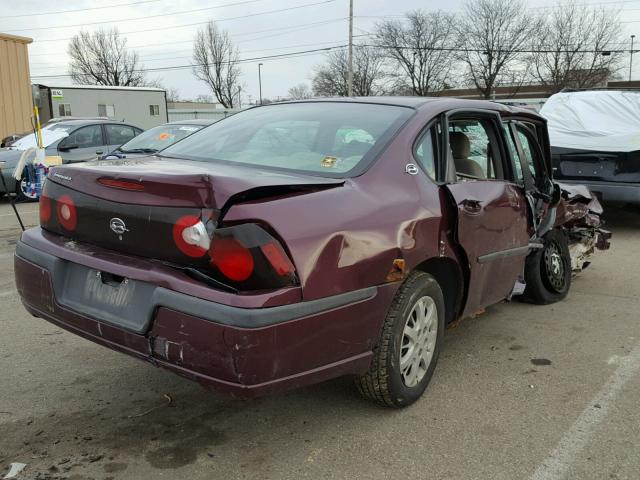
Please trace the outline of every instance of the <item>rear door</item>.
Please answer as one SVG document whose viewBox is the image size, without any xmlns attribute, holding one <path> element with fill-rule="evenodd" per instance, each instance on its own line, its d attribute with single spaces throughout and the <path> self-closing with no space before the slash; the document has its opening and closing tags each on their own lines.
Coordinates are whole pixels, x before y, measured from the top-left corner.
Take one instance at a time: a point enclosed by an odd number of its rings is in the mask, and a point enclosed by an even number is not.
<svg viewBox="0 0 640 480">
<path fill-rule="evenodd" d="M 513 181 L 513 169 L 504 139 L 500 118 L 496 113 L 479 111 L 457 112 L 447 116 L 446 137 L 448 158 L 446 164 L 448 182 L 445 187 L 450 194 L 457 213 L 457 228 L 454 238 L 466 253 L 470 269 L 469 290 L 467 301 L 463 315 L 470 315 L 509 296 L 523 271 L 525 259 L 529 249 L 529 223 L 527 217 L 527 201 L 521 186 Z"/>
<path fill-rule="evenodd" d="M 105 124 L 105 129 L 107 144 L 105 153 L 110 152 L 132 139 L 140 133 L 140 131 L 129 125 L 119 124 Z"/>
</svg>

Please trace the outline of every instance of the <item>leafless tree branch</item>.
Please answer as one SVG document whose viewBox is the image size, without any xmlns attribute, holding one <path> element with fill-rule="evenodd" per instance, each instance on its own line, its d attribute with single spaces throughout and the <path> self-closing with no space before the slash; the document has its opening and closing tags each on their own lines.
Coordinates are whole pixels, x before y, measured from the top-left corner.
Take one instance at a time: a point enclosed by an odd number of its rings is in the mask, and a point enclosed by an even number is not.
<svg viewBox="0 0 640 480">
<path fill-rule="evenodd" d="M 379 53 L 391 60 L 394 72 L 403 72 L 395 74 L 396 83 L 400 85 L 408 84 L 414 95 L 423 96 L 451 87 L 453 74 L 456 64 L 455 52 L 451 49 L 456 47 L 457 40 L 454 19 L 452 15 L 441 11 L 431 12 L 416 10 L 406 14 L 405 21 L 387 20 L 379 24 L 376 29 L 376 43 L 380 48 Z"/>
<path fill-rule="evenodd" d="M 380 55 L 376 48 L 365 46 L 355 45 L 353 52 L 353 91 L 355 96 L 369 96 L 382 94 L 385 75 L 383 68 L 384 62 L 384 57 Z M 348 96 L 347 84 L 348 68 L 348 61 L 346 49 L 340 49 L 327 53 L 325 64 L 317 67 L 312 81 L 313 91 L 316 96 Z"/>
<path fill-rule="evenodd" d="M 234 108 L 237 102 L 240 83 L 239 52 L 232 42 L 227 32 L 219 29 L 214 22 L 210 21 L 207 25 L 196 34 L 193 49 L 193 59 L 194 63 L 193 70 L 194 75 L 209 86 L 219 103 L 225 108 Z"/>
<path fill-rule="evenodd" d="M 490 98 L 495 87 L 501 84 L 507 84 L 524 76 L 527 64 L 523 62 L 522 50 L 528 47 L 533 34 L 540 29 L 540 20 L 526 11 L 526 2 L 520 0 L 467 0 L 462 15 L 457 23 L 458 39 L 463 48 L 458 56 L 466 68 L 467 83 L 475 86 L 485 98 Z"/>
<path fill-rule="evenodd" d="M 73 82 L 81 84 L 120 86 L 140 86 L 145 85 L 145 76 L 141 69 L 137 52 L 128 50 L 126 46 L 127 40 L 120 35 L 116 27 L 112 29 L 100 29 L 92 33 L 83 31 L 73 37 L 68 46 L 68 53 L 71 59 L 69 66 L 69 72 Z"/>
</svg>

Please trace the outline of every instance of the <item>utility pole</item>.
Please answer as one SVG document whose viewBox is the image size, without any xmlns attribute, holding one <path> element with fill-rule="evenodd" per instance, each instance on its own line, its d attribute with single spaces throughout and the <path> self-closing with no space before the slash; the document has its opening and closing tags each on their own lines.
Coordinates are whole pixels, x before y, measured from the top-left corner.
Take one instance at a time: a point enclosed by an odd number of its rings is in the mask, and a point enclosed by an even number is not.
<svg viewBox="0 0 640 480">
<path fill-rule="evenodd" d="M 349 30 L 348 53 L 348 75 L 347 84 L 348 96 L 351 97 L 353 96 L 353 0 L 348 0 L 350 1 L 349 10 Z"/>
<path fill-rule="evenodd" d="M 259 63 L 258 65 L 259 83 L 259 104 L 261 105 L 263 104 L 262 95 L 261 76 L 261 67 L 263 64 L 264 63 Z"/>
<path fill-rule="evenodd" d="M 238 86 L 238 108 L 241 108 L 241 91 L 242 87 L 240 86 Z"/>
<path fill-rule="evenodd" d="M 633 54 L 634 53 L 633 48 L 634 41 L 635 35 L 631 35 L 631 40 L 630 57 L 629 76 L 629 81 L 631 81 L 632 74 L 632 70 Z"/>
</svg>

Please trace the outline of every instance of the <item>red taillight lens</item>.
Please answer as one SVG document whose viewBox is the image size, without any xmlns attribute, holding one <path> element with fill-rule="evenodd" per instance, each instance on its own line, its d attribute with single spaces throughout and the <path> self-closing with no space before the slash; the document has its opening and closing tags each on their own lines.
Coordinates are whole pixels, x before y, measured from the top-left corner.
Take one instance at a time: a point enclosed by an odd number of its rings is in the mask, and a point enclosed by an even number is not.
<svg viewBox="0 0 640 480">
<path fill-rule="evenodd" d="M 47 196 L 41 195 L 39 202 L 39 214 L 41 223 L 47 223 L 51 218 L 52 210 L 51 199 Z"/>
<path fill-rule="evenodd" d="M 113 188 L 132 191 L 144 191 L 144 185 L 133 181 L 120 180 L 102 177 L 97 180 L 99 184 Z"/>
<path fill-rule="evenodd" d="M 68 231 L 74 231 L 77 225 L 77 210 L 73 201 L 69 195 L 62 195 L 57 201 L 57 206 L 56 208 L 58 220 L 63 228 Z"/>
<path fill-rule="evenodd" d="M 193 227 L 200 222 L 200 218 L 194 215 L 187 215 L 178 219 L 173 228 L 173 238 L 176 245 L 182 253 L 193 258 L 198 258 L 202 257 L 207 253 L 207 249 L 191 240 L 191 238 L 185 235 L 186 231 L 188 234 L 190 228 Z"/>
<path fill-rule="evenodd" d="M 260 246 L 263 253 L 278 275 L 283 276 L 291 275 L 295 272 L 295 268 L 280 245 L 274 242 L 273 242 Z"/>
<path fill-rule="evenodd" d="M 250 250 L 243 246 L 234 238 L 229 236 L 215 238 L 210 251 L 211 261 L 220 271 L 224 275 L 231 280 L 238 282 L 246 281 L 252 274 L 254 270 L 254 260 Z"/>
</svg>

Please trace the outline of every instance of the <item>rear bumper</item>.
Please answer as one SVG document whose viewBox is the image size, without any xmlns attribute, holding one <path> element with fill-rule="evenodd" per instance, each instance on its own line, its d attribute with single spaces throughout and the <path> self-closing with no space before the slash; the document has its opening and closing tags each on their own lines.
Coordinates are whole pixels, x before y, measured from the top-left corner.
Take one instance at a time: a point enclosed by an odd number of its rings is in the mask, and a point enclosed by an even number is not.
<svg viewBox="0 0 640 480">
<path fill-rule="evenodd" d="M 17 246 L 15 258 L 15 273 L 17 289 L 27 310 L 33 314 L 92 341 L 157 365 L 208 386 L 240 396 L 251 397 L 306 385 L 347 374 L 363 373 L 368 368 L 372 349 L 396 288 L 393 284 L 371 288 L 319 300 L 262 308 L 247 308 L 219 303 L 189 295 L 161 286 L 156 287 L 162 294 L 154 297 L 155 303 L 149 311 L 150 319 L 143 329 L 138 331 L 125 325 L 120 325 L 90 308 L 73 308 L 60 302 L 60 277 L 65 265 L 85 265 L 91 268 L 99 260 L 102 271 L 118 270 L 118 264 L 106 255 L 101 259 L 94 253 L 86 259 L 76 251 L 73 263 L 42 248 L 46 237 L 39 236 L 39 248 L 24 242 L 31 237 L 26 234 Z M 136 271 L 130 271 L 131 277 L 136 278 Z M 50 250 L 56 250 L 56 245 L 52 242 Z"/>
<path fill-rule="evenodd" d="M 557 179 L 562 183 L 583 185 L 587 186 L 589 190 L 597 194 L 604 202 L 619 202 L 640 204 L 640 184 L 636 183 L 616 183 L 612 182 L 584 181 Z"/>
</svg>

